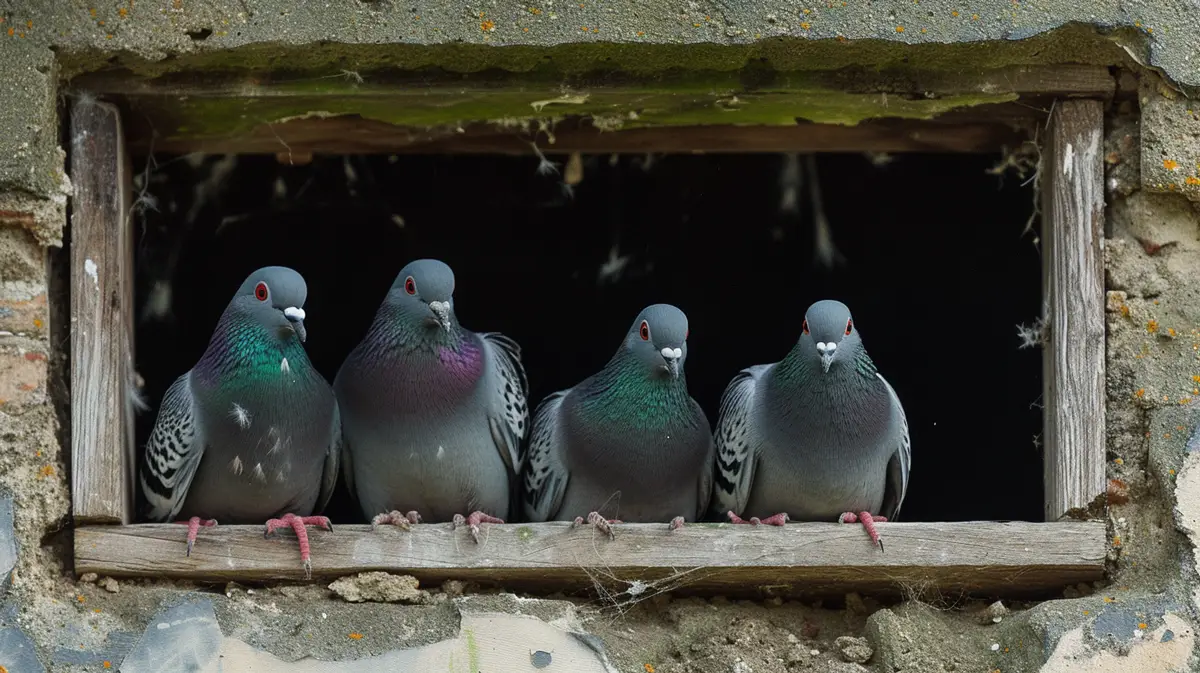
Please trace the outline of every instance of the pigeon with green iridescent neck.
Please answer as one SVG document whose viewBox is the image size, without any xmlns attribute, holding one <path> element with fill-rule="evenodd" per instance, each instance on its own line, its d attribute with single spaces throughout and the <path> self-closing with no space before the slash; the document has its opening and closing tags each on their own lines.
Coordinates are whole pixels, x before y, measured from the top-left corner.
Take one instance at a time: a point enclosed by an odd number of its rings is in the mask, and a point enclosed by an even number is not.
<svg viewBox="0 0 1200 673">
<path fill-rule="evenodd" d="M 199 526 L 214 526 L 218 520 L 239 525 L 266 521 L 267 533 L 286 526 L 297 532 L 304 569 L 312 570 L 306 524 L 331 528 L 328 518 L 309 515 L 325 507 L 336 483 L 341 448 L 338 409 L 330 386 L 313 367 L 304 350 L 306 282 L 295 270 L 277 266 L 258 269 L 245 280 L 221 315 L 208 346 L 195 366 L 177 379 L 166 392 L 145 453 L 140 479 L 150 521 L 188 520 L 187 552 L 190 556 Z"/>
<path fill-rule="evenodd" d="M 911 448 L 906 417 L 897 395 L 868 356 L 848 308 L 840 302 L 827 300 L 814 303 L 807 311 L 798 342 L 781 362 L 748 368 L 736 376 L 723 395 L 716 434 L 718 461 L 714 501 L 720 513 L 739 523 L 784 525 L 788 520 L 862 522 L 873 542 L 883 547 L 873 522 L 896 517 L 906 493 L 911 459 Z"/>
<path fill-rule="evenodd" d="M 448 265 L 430 258 L 410 262 L 396 277 L 364 339 L 347 358 L 333 383 L 343 416 L 347 485 L 373 524 L 389 523 L 405 528 L 420 521 L 466 523 L 477 543 L 481 523 L 502 523 L 509 515 L 513 489 L 522 464 L 521 448 L 528 426 L 527 385 L 517 343 L 498 333 L 475 333 L 460 326 L 453 306 L 454 274 Z"/>
<path fill-rule="evenodd" d="M 714 452 L 710 424 L 699 406 L 689 395 L 683 367 L 687 356 L 688 321 L 684 313 L 674 306 L 659 303 L 646 308 L 636 317 L 617 352 L 601 371 L 569 389 L 550 395 L 536 410 L 522 498 L 526 515 L 533 522 L 575 517 L 577 525 L 585 520 L 612 536 L 610 522 L 671 522 L 672 531 L 704 514 L 711 494 Z"/>
</svg>

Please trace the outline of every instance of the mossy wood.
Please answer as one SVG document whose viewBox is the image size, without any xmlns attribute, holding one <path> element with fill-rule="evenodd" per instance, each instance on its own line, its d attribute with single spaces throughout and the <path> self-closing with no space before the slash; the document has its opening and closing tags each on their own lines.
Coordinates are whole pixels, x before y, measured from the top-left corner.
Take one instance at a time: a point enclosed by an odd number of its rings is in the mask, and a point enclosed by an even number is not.
<svg viewBox="0 0 1200 673">
<path fill-rule="evenodd" d="M 823 72 L 744 69 L 736 72 L 698 72 L 642 77 L 614 74 L 552 78 L 534 73 L 475 73 L 464 75 L 389 70 L 253 76 L 243 73 L 218 73 L 201 81 L 169 75 L 150 80 L 117 71 L 84 75 L 71 86 L 119 101 L 125 111 L 133 151 L 276 153 L 293 152 L 495 151 L 497 147 L 520 147 L 537 136 L 542 147 L 558 147 L 556 124 L 565 119 L 589 119 L 591 125 L 565 149 L 588 151 L 723 151 L 736 144 L 696 130 L 703 126 L 779 128 L 780 134 L 754 136 L 746 151 L 878 150 L 883 151 L 991 151 L 1012 142 L 1013 126 L 1035 127 L 1055 97 L 1112 97 L 1116 83 L 1107 69 L 1093 66 L 1014 66 L 970 73 L 914 70 L 875 71 L 853 68 Z M 936 127 L 915 124 L 881 140 L 881 127 L 858 129 L 866 120 L 929 120 L 944 114 L 1012 103 L 1014 107 L 994 116 L 986 144 L 976 136 L 923 139 L 921 134 Z M 825 127 L 791 128 L 810 123 L 842 126 L 832 142 L 819 138 Z M 479 135 L 503 136 L 500 142 L 478 144 Z M 636 141 L 617 139 L 637 129 Z"/>
<path fill-rule="evenodd" d="M 129 216 L 132 174 L 118 110 L 110 104 L 78 101 L 70 111 L 71 156 L 70 175 L 74 190 L 71 219 L 71 431 L 72 512 L 76 523 L 130 523 L 133 511 L 134 425 L 131 400 L 133 375 L 133 234 Z"/>
<path fill-rule="evenodd" d="M 311 531 L 313 576 L 324 578 L 377 570 L 413 575 L 426 585 L 454 579 L 542 592 L 587 589 L 597 581 L 620 592 L 637 579 L 655 585 L 649 588 L 727 595 L 790 596 L 840 595 L 852 591 L 886 594 L 928 590 L 985 595 L 1027 595 L 1052 591 L 1071 584 L 1104 578 L 1107 537 L 1103 521 L 1070 521 L 1055 523 L 988 522 L 879 524 L 886 551 L 873 548 L 861 527 L 831 523 L 790 524 L 784 528 L 692 523 L 672 533 L 665 524 L 617 524 L 612 541 L 589 526 L 575 528 L 569 523 L 484 525 L 477 545 L 464 527 L 453 531 L 450 525 L 420 524 L 407 531 L 385 526 L 374 532 L 368 525 L 338 525 L 334 531 Z M 291 580 L 304 579 L 294 534 L 287 532 L 264 538 L 262 526 L 220 526 L 202 531 L 190 557 L 185 555 L 186 526 L 174 524 L 85 527 L 75 530 L 75 571 L 114 576 L 171 577 L 213 582 Z"/>
<path fill-rule="evenodd" d="M 1039 174 L 1042 199 L 1043 286 L 1048 305 L 1044 356 L 1045 440 L 1045 517 L 1050 522 L 1078 510 L 1088 510 L 1102 505 L 1105 492 L 1105 414 L 1106 392 L 1105 377 L 1104 192 L 1103 103 L 1096 100 L 1061 101 L 1053 110 Z"/>
</svg>

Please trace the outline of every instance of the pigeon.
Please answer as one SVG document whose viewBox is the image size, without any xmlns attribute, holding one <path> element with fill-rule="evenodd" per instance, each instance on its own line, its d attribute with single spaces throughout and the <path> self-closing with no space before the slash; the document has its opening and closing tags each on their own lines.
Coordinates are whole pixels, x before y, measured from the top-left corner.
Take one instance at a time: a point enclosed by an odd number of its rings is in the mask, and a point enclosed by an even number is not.
<svg viewBox="0 0 1200 673">
<path fill-rule="evenodd" d="M 734 523 L 761 523 L 783 526 L 788 520 L 862 522 L 873 543 L 883 546 L 873 523 L 896 518 L 906 494 L 911 458 L 908 424 L 899 398 L 868 356 L 849 310 L 842 302 L 827 300 L 814 303 L 807 311 L 798 342 L 781 362 L 743 369 L 728 386 L 721 400 L 716 436 L 718 458 L 713 504 Z"/>
<path fill-rule="evenodd" d="M 145 452 L 140 478 L 148 520 L 158 522 L 185 519 L 188 524 L 187 552 L 190 556 L 200 526 L 214 526 L 218 520 L 244 525 L 266 520 L 266 535 L 281 527 L 291 527 L 297 535 L 306 575 L 311 576 L 311 562 L 306 525 L 316 525 L 333 530 L 327 517 L 310 515 L 325 508 L 336 484 L 341 448 L 339 415 L 332 389 L 310 362 L 301 343 L 306 339 L 304 304 L 308 287 L 300 274 L 289 268 L 271 265 L 251 273 L 221 315 L 205 352 L 193 368 L 176 379 L 165 394 Z"/>
<path fill-rule="evenodd" d="M 587 522 L 612 537 L 612 523 L 670 521 L 670 530 L 679 529 L 686 519 L 695 520 L 706 512 L 712 492 L 714 452 L 711 428 L 705 414 L 688 393 L 684 365 L 687 355 L 688 319 L 680 309 L 665 303 L 646 307 L 633 322 L 619 349 L 603 369 L 575 386 L 550 395 L 536 408 L 523 494 L 524 513 L 530 521 L 547 521 L 587 511 Z M 622 519 L 609 519 L 598 512 L 612 500 Z M 582 525 L 585 517 L 575 516 L 575 525 Z"/>
<path fill-rule="evenodd" d="M 434 522 L 452 521 L 456 527 L 466 524 L 477 543 L 480 523 L 504 523 L 515 499 L 512 495 L 523 460 L 521 449 L 528 429 L 527 383 L 517 343 L 499 333 L 475 333 L 460 326 L 452 303 L 456 280 L 450 267 L 437 259 L 419 259 L 400 270 L 363 340 L 349 355 L 335 378 L 334 388 L 343 416 L 347 485 L 374 526 L 389 523 L 406 529 L 424 517 Z"/>
</svg>

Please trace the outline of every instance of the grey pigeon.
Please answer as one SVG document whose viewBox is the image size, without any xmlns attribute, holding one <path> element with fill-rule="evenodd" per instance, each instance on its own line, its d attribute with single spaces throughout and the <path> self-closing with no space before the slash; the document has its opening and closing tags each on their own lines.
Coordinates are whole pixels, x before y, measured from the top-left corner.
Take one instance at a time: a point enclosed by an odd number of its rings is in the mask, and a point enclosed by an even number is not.
<svg viewBox="0 0 1200 673">
<path fill-rule="evenodd" d="M 176 380 L 165 393 L 147 448 L 140 476 L 151 522 L 189 519 L 187 549 L 190 556 L 199 526 L 214 526 L 218 520 L 239 524 L 267 521 L 267 534 L 280 527 L 291 527 L 297 535 L 306 572 L 311 570 L 306 524 L 332 529 L 328 518 L 308 515 L 325 507 L 336 483 L 340 452 L 340 428 L 337 405 L 331 387 L 313 367 L 304 350 L 306 284 L 300 274 L 290 268 L 274 266 L 257 270 L 246 279 L 221 315 L 208 346 L 195 366 Z"/>
<path fill-rule="evenodd" d="M 521 447 L 528 427 L 527 385 L 517 344 L 499 333 L 475 333 L 460 326 L 453 307 L 454 275 L 449 266 L 431 258 L 410 262 L 399 272 L 364 339 L 345 360 L 333 384 L 343 415 L 347 483 L 367 517 L 377 524 L 388 522 L 405 528 L 421 520 L 466 522 L 477 542 L 481 522 L 500 523 L 509 515 L 512 491 L 522 463 Z"/>
<path fill-rule="evenodd" d="M 718 458 L 714 504 L 735 523 L 747 523 L 741 517 L 750 516 L 750 523 L 784 524 L 791 518 L 808 521 L 838 520 L 844 523 L 862 522 L 873 542 L 883 548 L 873 523 L 896 517 L 907 491 L 911 454 L 908 426 L 900 401 L 867 354 L 848 308 L 838 301 L 818 301 L 807 310 L 800 339 L 781 362 L 747 368 L 736 376 L 723 395 L 716 434 Z"/>
<path fill-rule="evenodd" d="M 553 520 L 576 515 L 576 523 L 582 525 L 584 512 L 588 522 L 612 536 L 610 520 L 598 512 L 611 501 L 623 520 L 638 522 L 670 521 L 672 530 L 705 514 L 711 494 L 714 452 L 710 425 L 699 405 L 689 396 L 683 367 L 687 356 L 688 321 L 684 313 L 672 305 L 658 304 L 645 308 L 636 318 L 615 354 L 603 369 L 572 388 L 549 395 L 536 410 L 524 484 L 524 512 L 531 521 Z"/>
</svg>

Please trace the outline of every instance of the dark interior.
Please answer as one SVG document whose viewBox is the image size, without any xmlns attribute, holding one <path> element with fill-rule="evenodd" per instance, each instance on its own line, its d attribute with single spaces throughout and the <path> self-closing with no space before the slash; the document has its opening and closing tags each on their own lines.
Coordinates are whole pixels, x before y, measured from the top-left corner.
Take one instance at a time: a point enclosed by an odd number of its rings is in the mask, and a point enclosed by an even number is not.
<svg viewBox="0 0 1200 673">
<path fill-rule="evenodd" d="M 437 257 L 452 265 L 457 276 L 456 309 L 464 327 L 506 333 L 523 346 L 532 403 L 593 373 L 609 359 L 637 312 L 651 302 L 672 302 L 688 312 L 691 328 L 688 383 L 714 425 L 720 394 L 741 367 L 780 360 L 797 338 L 805 308 L 814 300 L 834 297 L 849 304 L 872 358 L 905 404 L 913 442 L 913 466 L 903 521 L 1042 519 L 1041 350 L 1020 350 L 1016 325 L 1033 321 L 1040 312 L 1040 264 L 1034 236 L 1024 231 L 1033 203 L 1032 186 L 986 172 L 1000 159 L 995 155 L 896 155 L 889 163 L 861 154 L 829 154 L 816 158 L 825 213 L 844 263 L 829 271 L 814 261 L 814 228 L 807 172 L 802 173 L 798 213 L 781 209 L 781 155 L 584 156 L 583 180 L 568 194 L 559 174 L 540 175 L 536 158 L 499 156 L 319 156 L 307 165 L 290 166 L 269 156 L 203 156 L 134 158 L 148 168 L 137 241 L 137 365 L 151 409 L 138 417 L 138 446 L 144 445 L 166 387 L 200 357 L 221 311 L 246 275 L 262 265 L 279 264 L 296 268 L 309 282 L 307 353 L 331 382 L 343 358 L 363 335 L 397 271 L 412 258 Z M 327 511 L 335 521 L 355 521 L 360 515 L 340 491 Z"/>
</svg>

